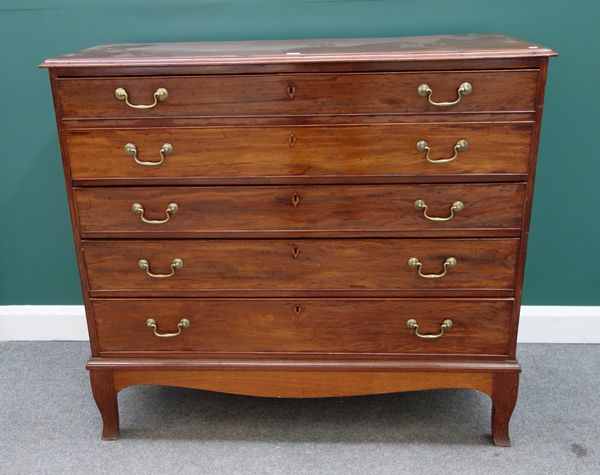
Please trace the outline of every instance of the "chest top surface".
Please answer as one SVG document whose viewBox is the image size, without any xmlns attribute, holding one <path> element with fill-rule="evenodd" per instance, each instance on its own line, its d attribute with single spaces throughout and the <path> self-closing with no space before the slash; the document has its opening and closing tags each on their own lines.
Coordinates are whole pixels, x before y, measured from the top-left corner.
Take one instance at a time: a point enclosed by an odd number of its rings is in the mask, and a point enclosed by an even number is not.
<svg viewBox="0 0 600 475">
<path fill-rule="evenodd" d="M 550 56 L 557 55 L 551 49 L 525 41 L 498 34 L 479 35 L 470 34 L 466 35 L 452 35 L 382 38 L 279 40 L 260 41 L 163 43 L 102 45 L 48 59 L 42 63 L 41 67 L 86 67 L 109 66 L 157 66 L 221 64 L 286 63 L 318 62 L 403 61 L 418 60 L 504 58 Z"/>
</svg>

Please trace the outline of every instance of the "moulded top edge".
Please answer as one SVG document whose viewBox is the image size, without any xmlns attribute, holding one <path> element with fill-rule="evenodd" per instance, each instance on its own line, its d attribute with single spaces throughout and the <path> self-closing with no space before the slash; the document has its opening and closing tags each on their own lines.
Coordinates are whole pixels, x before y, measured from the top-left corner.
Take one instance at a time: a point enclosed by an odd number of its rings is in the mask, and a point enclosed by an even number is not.
<svg viewBox="0 0 600 475">
<path fill-rule="evenodd" d="M 45 60 L 40 66 L 45 68 L 60 67 L 94 67 L 216 65 L 334 62 L 399 61 L 481 59 L 557 56 L 554 51 L 540 45 L 498 34 L 470 35 L 456 35 L 378 38 L 282 40 L 224 42 L 226 41 L 175 43 L 121 44 L 96 46 Z"/>
</svg>

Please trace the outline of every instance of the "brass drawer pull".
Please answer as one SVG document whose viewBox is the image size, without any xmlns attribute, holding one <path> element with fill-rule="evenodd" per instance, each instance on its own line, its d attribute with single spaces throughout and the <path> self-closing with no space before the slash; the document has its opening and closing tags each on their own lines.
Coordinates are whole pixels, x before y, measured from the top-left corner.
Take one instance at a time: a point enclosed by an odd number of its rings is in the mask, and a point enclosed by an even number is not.
<svg viewBox="0 0 600 475">
<path fill-rule="evenodd" d="M 439 107 L 446 107 L 454 105 L 460 102 L 463 96 L 469 95 L 472 91 L 472 85 L 468 82 L 464 82 L 457 88 L 457 97 L 454 101 L 448 102 L 437 102 L 430 100 L 433 92 L 431 88 L 426 84 L 421 84 L 418 88 L 418 95 L 423 97 L 427 97 L 428 102 L 432 105 Z"/>
<path fill-rule="evenodd" d="M 428 207 L 424 200 L 416 200 L 414 203 L 415 209 L 423 211 L 423 216 L 428 220 L 437 222 L 442 221 L 447 221 L 451 220 L 454 216 L 454 214 L 459 212 L 464 209 L 464 203 L 461 201 L 455 201 L 450 208 L 450 212 L 449 216 L 445 217 L 440 217 L 428 216 L 427 211 Z"/>
<path fill-rule="evenodd" d="M 436 279 L 444 277 L 447 273 L 449 269 L 454 267 L 458 264 L 456 258 L 452 257 L 448 257 L 445 261 L 443 265 L 443 272 L 439 274 L 423 274 L 421 271 L 422 264 L 417 257 L 411 257 L 408 261 L 408 266 L 412 269 L 416 269 L 419 276 L 426 279 Z"/>
<path fill-rule="evenodd" d="M 454 322 L 448 318 L 443 320 L 440 326 L 440 333 L 436 334 L 423 334 L 419 333 L 418 329 L 419 327 L 417 321 L 414 319 L 409 319 L 406 324 L 408 328 L 414 330 L 414 335 L 420 338 L 425 339 L 436 339 L 442 337 L 444 334 L 445 330 L 452 328 Z"/>
<path fill-rule="evenodd" d="M 165 101 L 168 97 L 168 93 L 167 89 L 163 88 L 159 88 L 153 93 L 154 103 L 147 105 L 139 105 L 131 104 L 128 99 L 128 95 L 127 91 L 123 88 L 120 87 L 115 90 L 115 97 L 119 100 L 124 101 L 130 107 L 136 109 L 149 109 L 153 108 L 160 102 Z"/>
<path fill-rule="evenodd" d="M 151 277 L 161 279 L 170 277 L 174 275 L 177 270 L 183 268 L 183 260 L 179 258 L 176 258 L 172 260 L 170 267 L 171 267 L 171 272 L 168 274 L 153 274 L 150 269 L 150 264 L 148 260 L 144 259 L 140 259 L 138 262 L 138 267 L 143 270 L 145 270 L 146 274 Z"/>
<path fill-rule="evenodd" d="M 426 158 L 428 162 L 437 164 L 450 162 L 456 159 L 459 152 L 467 150 L 469 144 L 467 140 L 463 139 L 459 139 L 456 143 L 453 148 L 454 152 L 453 156 L 449 158 L 444 158 L 432 159 L 430 155 L 431 150 L 429 146 L 427 141 L 423 140 L 418 141 L 416 145 L 416 150 L 420 152 L 426 152 Z"/>
<path fill-rule="evenodd" d="M 138 151 L 134 143 L 128 143 L 124 146 L 124 150 L 127 155 L 132 156 L 135 162 L 140 165 L 147 166 L 156 166 L 161 165 L 164 161 L 166 156 L 172 154 L 173 150 L 173 145 L 169 143 L 164 143 L 159 151 L 161 158 L 159 161 L 140 161 L 137 156 Z"/>
<path fill-rule="evenodd" d="M 146 326 L 153 329 L 154 335 L 158 337 L 165 338 L 175 337 L 181 334 L 182 329 L 190 327 L 191 324 L 189 320 L 185 318 L 182 318 L 177 325 L 178 331 L 174 333 L 159 333 L 156 320 L 153 318 L 148 318 L 146 321 Z"/>
<path fill-rule="evenodd" d="M 144 215 L 145 211 L 141 203 L 134 203 L 131 208 L 132 212 L 136 214 L 140 215 L 140 219 L 145 223 L 152 224 L 163 224 L 169 221 L 172 214 L 176 213 L 179 209 L 178 203 L 170 203 L 165 211 L 166 215 L 164 219 L 159 220 L 155 220 L 147 219 Z"/>
</svg>

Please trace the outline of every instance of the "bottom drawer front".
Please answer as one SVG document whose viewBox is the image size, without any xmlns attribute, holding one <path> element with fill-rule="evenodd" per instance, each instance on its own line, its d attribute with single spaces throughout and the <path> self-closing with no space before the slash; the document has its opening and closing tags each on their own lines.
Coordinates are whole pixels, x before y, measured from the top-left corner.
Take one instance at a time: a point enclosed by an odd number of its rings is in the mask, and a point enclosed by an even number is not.
<svg viewBox="0 0 600 475">
<path fill-rule="evenodd" d="M 141 351 L 148 352 L 257 353 L 369 353 L 476 354 L 507 355 L 509 332 L 513 303 L 512 299 L 476 300 L 442 299 L 333 299 L 323 300 L 301 299 L 210 299 L 196 300 L 92 299 L 92 305 L 100 353 Z M 424 336 L 440 335 L 442 322 L 450 319 L 453 323 L 437 338 L 417 337 L 416 332 Z M 407 320 L 417 321 L 418 329 L 407 327 Z M 189 326 L 178 327 L 183 318 L 189 320 Z M 174 334 L 180 332 L 177 336 L 159 337 L 154 334 Z M 148 319 L 153 319 L 156 328 L 147 325 Z"/>
</svg>

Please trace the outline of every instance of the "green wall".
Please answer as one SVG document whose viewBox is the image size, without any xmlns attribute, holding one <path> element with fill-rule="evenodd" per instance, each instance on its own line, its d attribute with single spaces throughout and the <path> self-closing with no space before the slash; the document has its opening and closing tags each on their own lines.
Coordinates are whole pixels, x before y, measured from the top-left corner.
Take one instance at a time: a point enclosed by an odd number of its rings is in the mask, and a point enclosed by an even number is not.
<svg viewBox="0 0 600 475">
<path fill-rule="evenodd" d="M 551 59 L 525 286 L 524 303 L 535 305 L 600 305 L 599 198 L 600 159 L 595 141 L 599 133 L 600 88 L 596 87 L 600 76 L 597 24 L 600 17 L 599 0 L 499 0 L 495 1 L 463 0 L 394 1 L 390 0 L 104 0 L 0 0 L 0 154 L 0 304 L 78 304 L 81 298 L 50 94 L 46 71 L 37 69 L 37 64 L 47 57 L 103 43 L 173 41 L 267 39 L 315 37 L 351 37 L 500 32 L 543 44 L 559 51 L 560 58 Z"/>
</svg>

